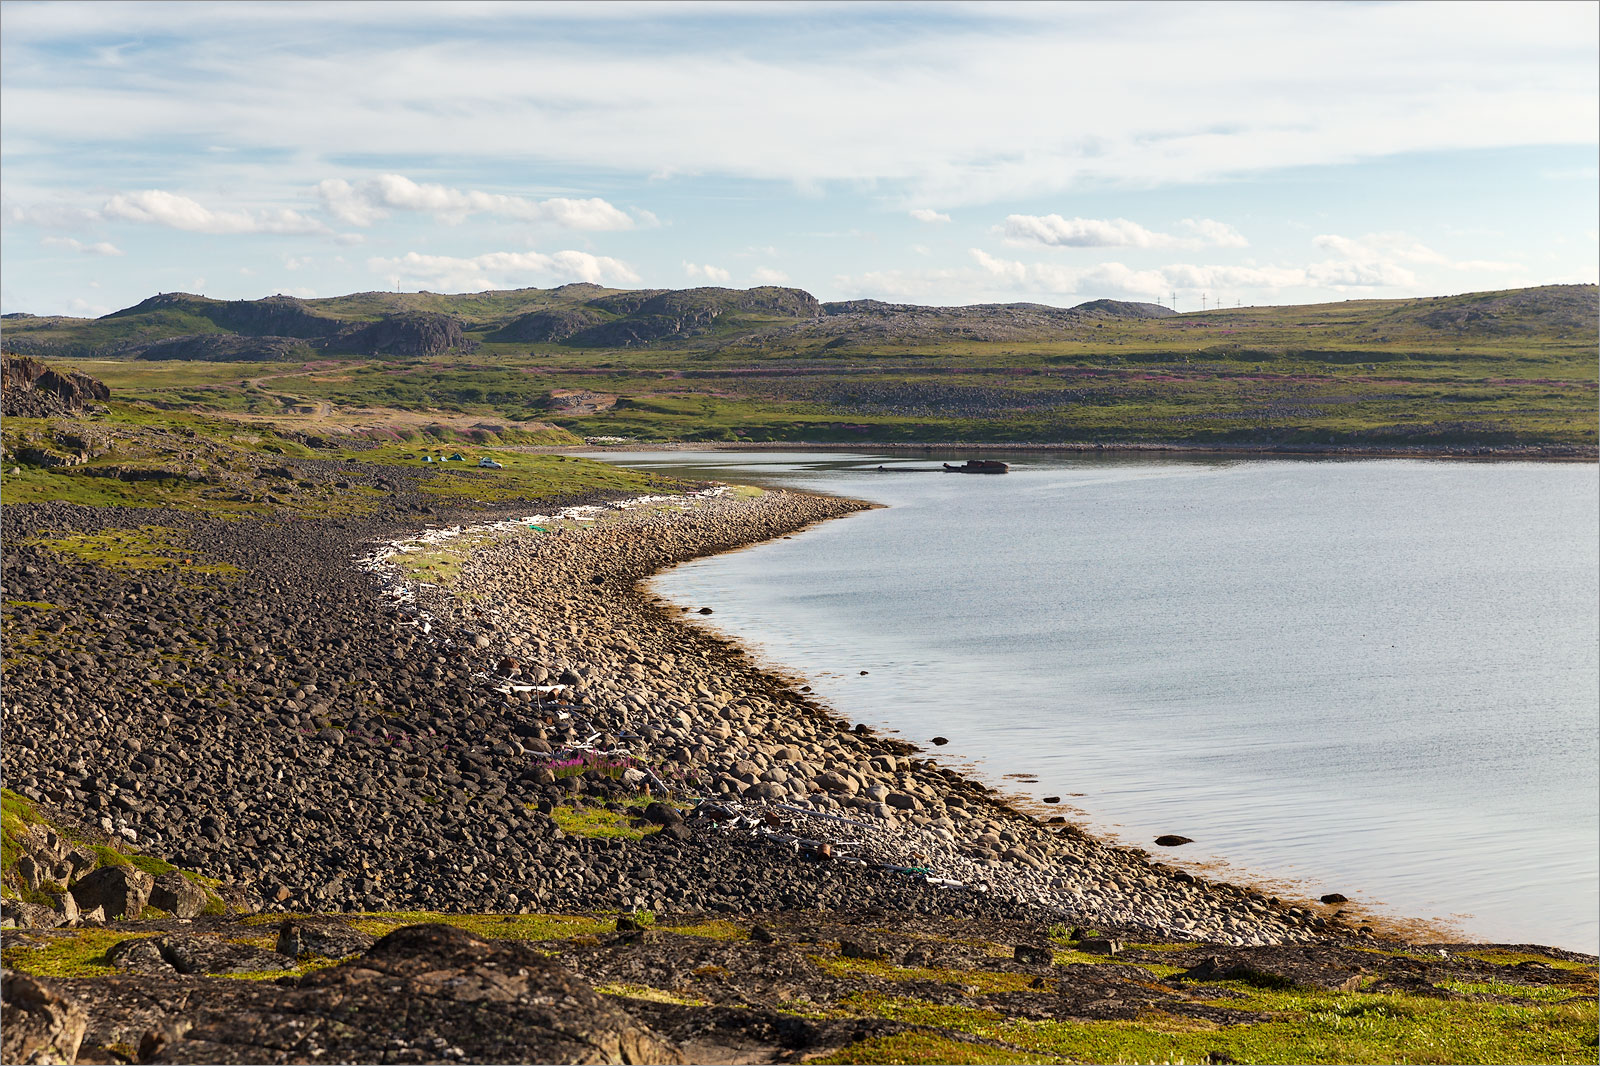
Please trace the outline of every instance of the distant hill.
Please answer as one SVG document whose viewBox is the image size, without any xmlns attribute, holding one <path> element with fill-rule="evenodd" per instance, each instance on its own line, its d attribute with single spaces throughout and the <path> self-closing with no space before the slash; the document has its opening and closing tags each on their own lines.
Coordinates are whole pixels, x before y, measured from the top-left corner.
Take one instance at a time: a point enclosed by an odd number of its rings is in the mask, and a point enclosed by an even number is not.
<svg viewBox="0 0 1600 1066">
<path fill-rule="evenodd" d="M 481 345 L 581 349 L 713 349 L 734 346 L 831 351 L 962 343 L 1085 341 L 1110 325 L 1149 325 L 1158 344 L 1168 323 L 1180 331 L 1195 323 L 1226 329 L 1235 323 L 1293 331 L 1295 320 L 1324 332 L 1336 323 L 1341 344 L 1393 341 L 1396 337 L 1447 338 L 1581 337 L 1593 334 L 1600 302 L 1595 286 L 1554 286 L 1446 297 L 1273 308 L 1226 309 L 1184 316 L 1157 304 L 1098 299 L 1067 308 L 1028 303 L 936 307 L 863 300 L 822 303 L 805 290 L 783 287 L 616 290 L 586 283 L 547 289 L 496 290 L 463 295 L 370 292 L 310 301 L 279 295 L 256 300 L 224 301 L 186 293 L 163 293 L 95 320 L 10 314 L 0 324 L 0 343 L 6 351 L 38 355 L 159 360 L 277 361 L 318 355 L 432 357 L 470 353 Z"/>
</svg>

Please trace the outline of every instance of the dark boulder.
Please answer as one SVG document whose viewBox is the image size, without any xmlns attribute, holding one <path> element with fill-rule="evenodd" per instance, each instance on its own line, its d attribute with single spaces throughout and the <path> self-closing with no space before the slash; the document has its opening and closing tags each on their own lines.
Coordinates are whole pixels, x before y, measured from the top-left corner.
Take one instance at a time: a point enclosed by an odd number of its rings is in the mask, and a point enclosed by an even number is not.
<svg viewBox="0 0 1600 1066">
<path fill-rule="evenodd" d="M 156 939 L 156 947 L 175 970 L 183 974 L 238 974 L 290 969 L 294 966 L 292 961 L 277 953 L 211 936 L 171 934 Z"/>
<path fill-rule="evenodd" d="M 178 872 L 172 871 L 156 877 L 150 893 L 148 902 L 150 906 L 169 913 L 178 918 L 195 918 L 203 912 L 209 898 L 206 891 Z"/>
<path fill-rule="evenodd" d="M 460 321 L 452 316 L 436 312 L 408 312 L 387 317 L 376 322 L 347 331 L 330 343 L 331 347 L 362 354 L 384 354 L 410 356 L 435 356 L 453 350 L 469 350 L 476 345 L 466 339 Z"/>
<path fill-rule="evenodd" d="M 277 952 L 292 957 L 311 955 L 336 959 L 359 953 L 371 947 L 375 940 L 372 936 L 333 918 L 315 919 L 288 919 L 280 924 L 277 941 Z"/>
<path fill-rule="evenodd" d="M 4 1025 L 0 1027 L 0 1061 L 16 1064 L 70 1064 L 75 1062 L 87 1025 L 87 1014 L 75 1001 L 58 990 L 53 983 L 6 970 L 3 977 Z"/>
<path fill-rule="evenodd" d="M 658 825 L 673 825 L 684 821 L 681 814 L 675 807 L 656 801 L 647 805 L 642 812 L 642 816 L 646 821 Z"/>
<path fill-rule="evenodd" d="M 61 373 L 32 358 L 7 354 L 0 358 L 0 413 L 7 417 L 45 417 L 83 410 L 89 404 L 109 400 L 109 389 L 101 382 L 77 371 Z"/>
<path fill-rule="evenodd" d="M 200 1003 L 182 1025 L 167 1027 L 141 1047 L 141 1061 L 175 1063 L 394 1061 L 684 1063 L 677 1048 L 645 1027 L 565 967 L 525 943 L 488 941 L 448 925 L 425 925 L 402 928 L 378 941 L 362 958 L 310 974 L 290 986 L 254 982 L 234 991 L 227 1005 Z"/>
<path fill-rule="evenodd" d="M 107 918 L 139 919 L 148 901 L 155 882 L 152 876 L 132 867 L 106 866 L 89 873 L 70 888 L 80 912 L 87 912 L 99 907 Z"/>
<path fill-rule="evenodd" d="M 606 322 L 605 316 L 596 311 L 582 308 L 535 311 L 518 317 L 488 337 L 489 341 L 545 343 L 560 342 L 581 331 Z"/>
</svg>

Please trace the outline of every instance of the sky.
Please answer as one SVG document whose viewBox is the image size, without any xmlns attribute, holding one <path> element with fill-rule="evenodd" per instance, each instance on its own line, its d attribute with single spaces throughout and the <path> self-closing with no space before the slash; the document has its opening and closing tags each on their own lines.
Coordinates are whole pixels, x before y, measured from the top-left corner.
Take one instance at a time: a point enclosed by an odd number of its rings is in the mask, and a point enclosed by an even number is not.
<svg viewBox="0 0 1600 1066">
<path fill-rule="evenodd" d="M 1589 3 L 914 4 L 726 3 L 239 3 L 0 3 L 0 311 L 98 316 L 171 290 L 235 300 L 284 293 L 308 298 L 374 290 L 463 292 L 587 281 L 621 288 L 794 285 L 822 298 L 944 304 L 1022 301 L 1066 306 L 1100 297 L 1163 302 L 1179 309 L 1445 294 L 1596 280 L 1600 270 L 1600 5 Z"/>
</svg>

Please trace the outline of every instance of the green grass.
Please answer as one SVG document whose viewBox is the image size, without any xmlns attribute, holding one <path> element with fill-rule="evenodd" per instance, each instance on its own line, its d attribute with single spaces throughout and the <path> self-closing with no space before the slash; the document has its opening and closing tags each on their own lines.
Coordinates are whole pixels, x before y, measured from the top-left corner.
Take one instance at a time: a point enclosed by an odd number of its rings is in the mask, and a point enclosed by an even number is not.
<svg viewBox="0 0 1600 1066">
<path fill-rule="evenodd" d="M 193 871 L 183 870 L 160 858 L 133 851 L 125 852 L 107 845 L 87 841 L 82 833 L 53 823 L 40 812 L 35 804 L 10 790 L 0 789 L 0 875 L 9 894 L 25 899 L 31 894 L 13 875 L 13 868 L 23 853 L 20 838 L 31 832 L 33 826 L 46 826 L 54 829 L 61 838 L 82 846 L 95 855 L 97 868 L 111 865 L 132 867 L 156 877 L 175 871 L 206 890 L 208 898 L 205 913 L 225 913 L 225 905 L 213 890 L 224 884 L 219 880 Z M 47 903 L 45 899 L 33 898 L 31 902 Z"/>
<path fill-rule="evenodd" d="M 350 916 L 350 925 L 379 938 L 407 925 L 441 923 L 458 927 L 488 939 L 528 941 L 551 941 L 568 940 L 577 936 L 597 936 L 615 932 L 615 917 L 547 915 L 468 915 L 433 912 L 367 912 Z M 245 925 L 275 925 L 290 917 L 310 917 L 310 915 L 259 914 L 243 920 Z"/>
<path fill-rule="evenodd" d="M 946 968 L 908 967 L 881 960 L 846 958 L 842 956 L 812 955 L 811 960 L 825 972 L 838 977 L 870 977 L 893 983 L 920 981 L 936 982 L 958 987 L 969 986 L 983 993 L 1014 992 L 1030 988 L 1035 978 L 1033 974 Z"/>
<path fill-rule="evenodd" d="M 921 1000 L 864 993 L 840 1001 L 839 1012 L 944 1028 L 1017 1047 L 1048 1062 L 1200 1062 L 1222 1057 L 1239 1063 L 1446 1063 L 1594 1062 L 1596 1012 L 1594 1003 L 1508 1005 L 1452 1002 L 1403 995 L 1352 993 L 1272 993 L 1234 983 L 1231 987 L 1245 995 L 1218 1002 L 1234 1009 L 1261 1010 L 1273 1016 L 1271 1021 L 1229 1026 L 1157 1013 L 1132 1021 L 1071 1022 L 1016 1019 L 988 1008 L 931 1004 Z M 819 1062 L 885 1062 L 894 1045 L 868 1041 Z"/>
<path fill-rule="evenodd" d="M 86 927 L 67 934 L 53 934 L 35 943 L 10 944 L 0 951 L 0 957 L 6 966 L 36 976 L 59 978 L 77 978 L 110 976 L 119 972 L 104 958 L 108 950 L 124 940 L 160 936 L 160 931 L 134 932 L 112 928 Z"/>
<path fill-rule="evenodd" d="M 750 932 L 747 928 L 724 920 L 714 919 L 696 923 L 672 925 L 659 925 L 655 927 L 658 931 L 678 935 L 717 940 L 750 940 Z"/>
<path fill-rule="evenodd" d="M 70 533 L 52 537 L 39 537 L 29 542 L 74 560 L 113 569 L 132 570 L 179 570 L 185 573 L 235 577 L 243 571 L 228 563 L 198 561 L 195 552 L 181 547 L 182 532 L 168 527 L 145 525 L 135 529 L 114 528 L 92 533 Z"/>
<path fill-rule="evenodd" d="M 553 809 L 550 816 L 562 831 L 571 835 L 599 839 L 614 839 L 639 840 L 659 830 L 660 826 L 633 827 L 631 816 L 602 808 L 576 808 L 569 805 L 563 805 Z"/>
<path fill-rule="evenodd" d="M 930 1064 L 960 1063 L 979 1064 L 1023 1064 L 1054 1063 L 1062 1060 L 1011 1049 L 959 1040 L 927 1032 L 910 1031 L 891 1035 L 874 1037 L 859 1041 L 836 1053 L 805 1059 L 807 1063 L 822 1064 Z"/>
<path fill-rule="evenodd" d="M 319 400 L 345 405 L 556 423 L 570 433 L 651 440 L 869 442 L 1179 442 L 1212 446 L 1235 444 L 1409 446 L 1540 444 L 1592 446 L 1596 443 L 1593 289 L 1571 288 L 1404 300 L 1360 300 L 1321 305 L 1230 309 L 1151 320 L 1106 320 L 1029 338 L 985 342 L 937 336 L 894 340 L 774 339 L 720 330 L 670 347 L 609 351 L 486 341 L 493 329 L 516 313 L 589 297 L 531 292 L 463 297 L 364 293 L 327 304 L 365 319 L 416 304 L 462 308 L 481 347 L 469 356 L 331 358 L 315 364 L 187 364 L 94 362 L 119 394 L 172 406 L 209 406 L 221 411 L 271 411 L 288 402 Z M 557 388 L 581 388 L 617 396 L 614 408 L 585 416 L 568 415 L 545 400 Z M 65 337 L 83 325 L 53 319 L 14 327 L 13 336 Z M 1487 308 L 1494 316 L 1461 326 L 1433 319 Z M 92 328 L 128 331 L 137 324 L 126 318 Z M 251 390 L 242 381 L 289 375 Z"/>
<path fill-rule="evenodd" d="M 610 983 L 596 986 L 595 990 L 601 994 L 619 998 L 685 1006 L 709 1006 L 709 1001 L 695 997 L 686 996 L 648 986 L 624 983 Z"/>
<path fill-rule="evenodd" d="M 1596 975 L 1596 968 L 1591 964 L 1532 953 L 1489 950 L 1470 950 L 1458 953 L 1468 957 L 1503 966 L 1512 966 L 1526 962 L 1541 963 L 1555 968 L 1568 970 L 1588 975 L 1592 977 Z"/>
<path fill-rule="evenodd" d="M 1440 988 L 1467 995 L 1485 995 L 1547 1003 L 1561 1003 L 1577 998 L 1589 999 L 1593 997 L 1574 988 L 1555 986 L 1531 986 L 1504 982 L 1444 980 L 1437 983 Z"/>
</svg>

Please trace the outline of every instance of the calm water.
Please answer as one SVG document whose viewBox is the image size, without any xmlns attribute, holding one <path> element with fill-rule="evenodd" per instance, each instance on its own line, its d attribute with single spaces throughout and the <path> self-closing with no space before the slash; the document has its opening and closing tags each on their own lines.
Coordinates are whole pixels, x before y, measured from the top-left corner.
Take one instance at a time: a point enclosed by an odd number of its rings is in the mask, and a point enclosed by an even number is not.
<svg viewBox="0 0 1600 1066">
<path fill-rule="evenodd" d="M 1015 457 L 1011 475 L 984 478 L 909 471 L 938 461 L 833 453 L 640 453 L 609 460 L 727 480 L 796 486 L 889 504 L 782 541 L 684 566 L 658 579 L 659 590 L 680 603 L 713 606 L 715 624 L 811 682 L 841 713 L 920 741 L 943 734 L 942 760 L 975 764 L 988 780 L 1028 796 L 1063 795 L 1096 829 L 1177 859 L 1228 862 L 1235 876 L 1293 881 L 1301 891 L 1339 891 L 1386 914 L 1450 920 L 1472 938 L 1549 943 L 1594 952 L 1600 939 L 1597 610 L 1597 472 L 1592 464 Z M 1162 832 L 1195 838 L 1177 853 L 1151 845 Z"/>
</svg>

